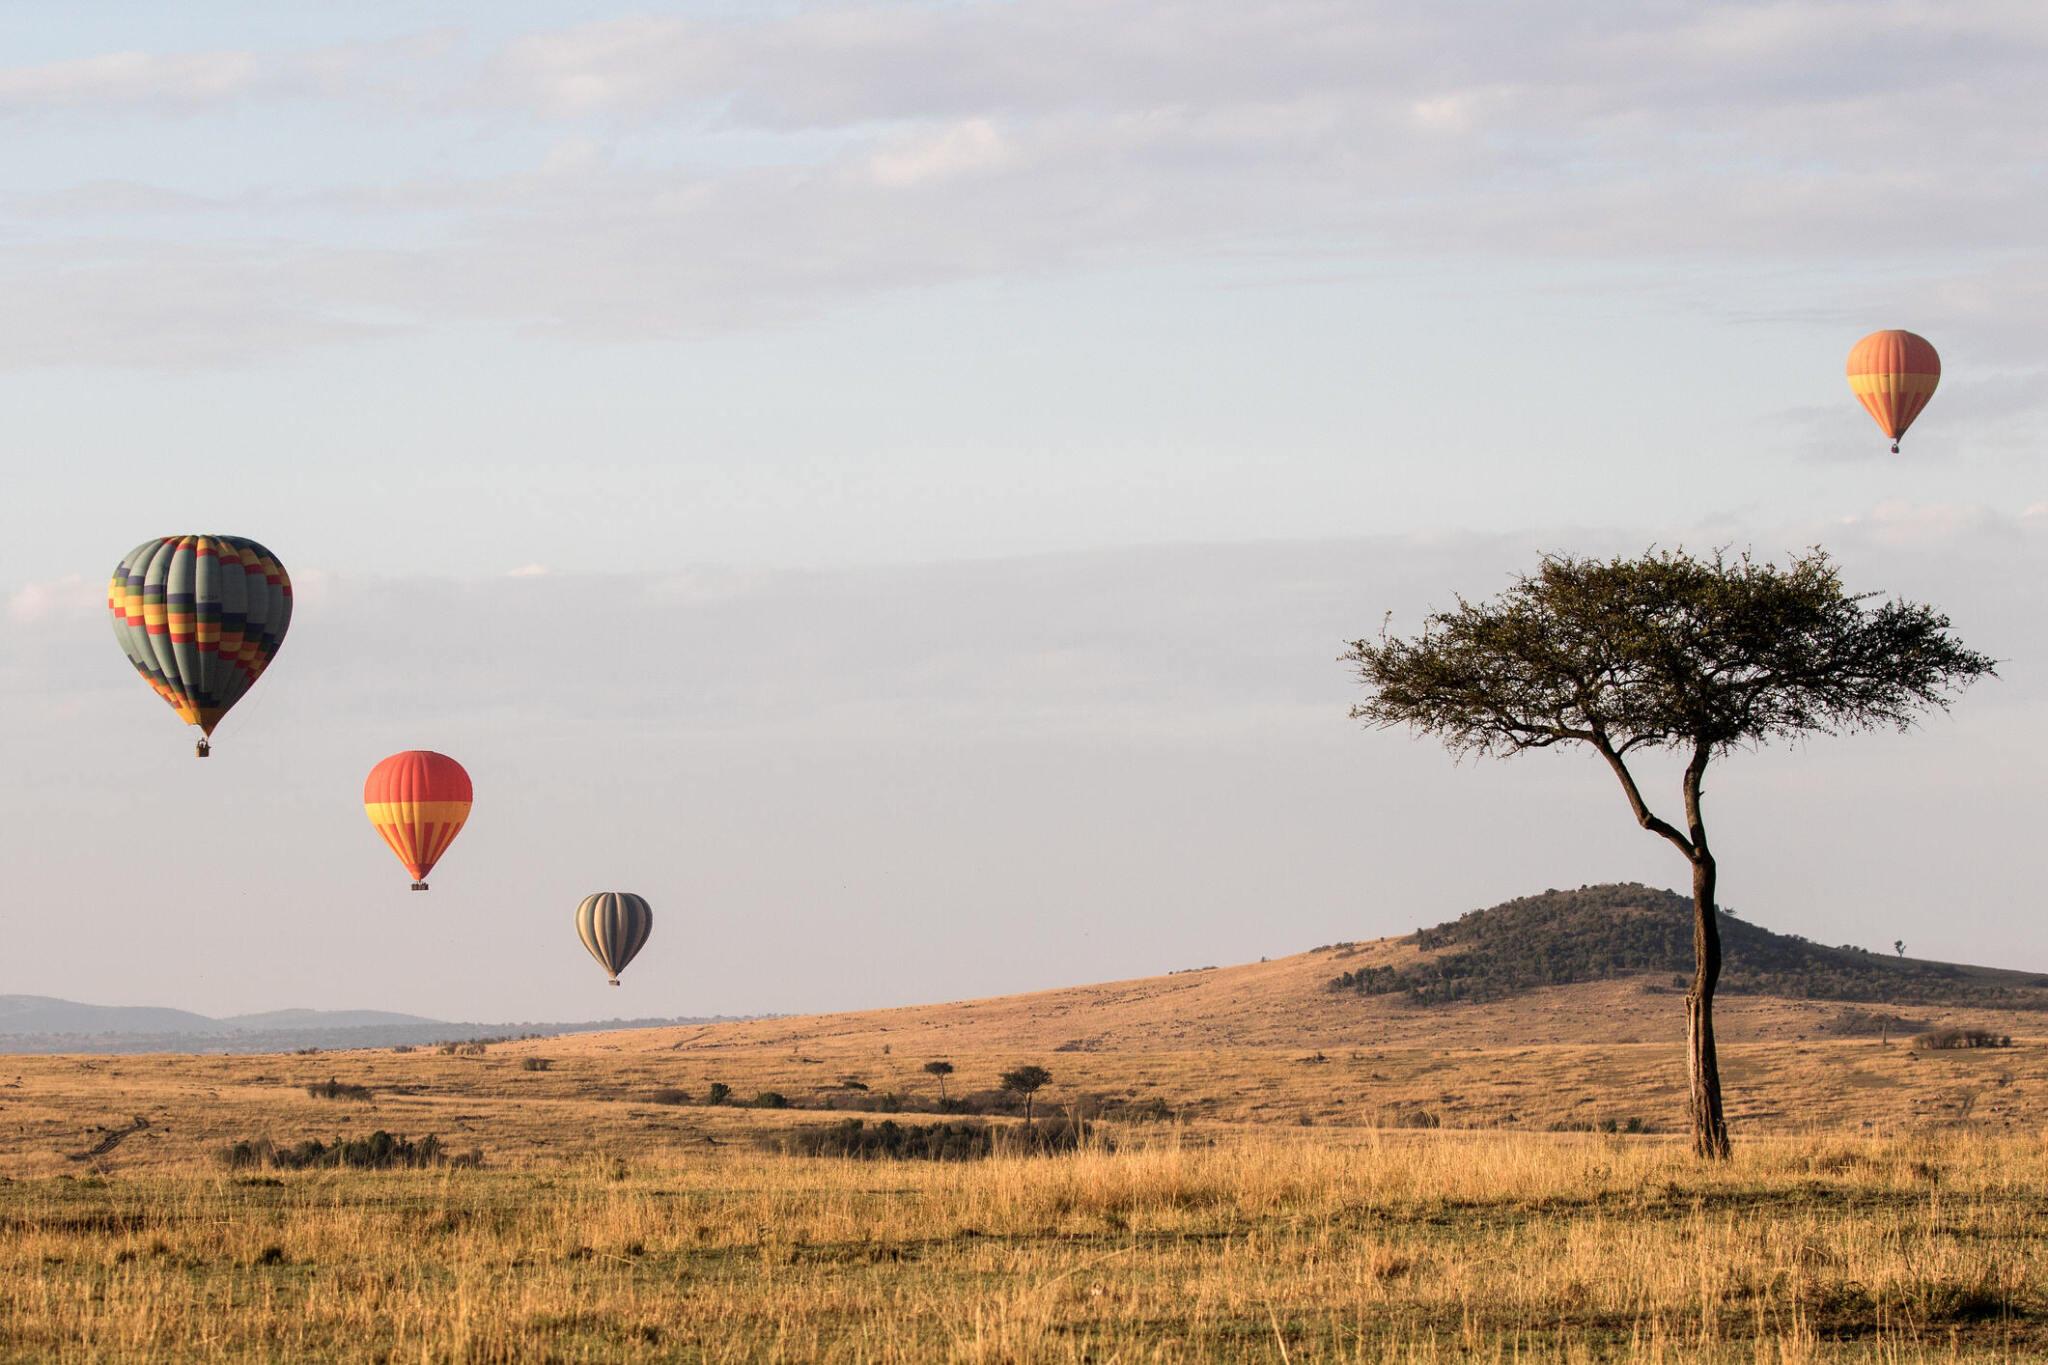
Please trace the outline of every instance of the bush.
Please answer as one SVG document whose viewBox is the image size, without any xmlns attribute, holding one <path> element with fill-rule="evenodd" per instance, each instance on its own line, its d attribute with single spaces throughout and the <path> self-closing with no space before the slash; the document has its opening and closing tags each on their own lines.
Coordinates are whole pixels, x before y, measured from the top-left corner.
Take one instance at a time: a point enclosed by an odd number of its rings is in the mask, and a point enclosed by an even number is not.
<svg viewBox="0 0 2048 1365">
<path fill-rule="evenodd" d="M 413 1053 L 415 1049 L 414 1045 L 408 1044 L 399 1044 L 393 1046 L 390 1050 L 395 1054 L 406 1054 Z"/>
<path fill-rule="evenodd" d="M 689 1092 L 676 1088 L 663 1088 L 655 1091 L 649 1098 L 652 1103 L 664 1105 L 682 1105 L 690 1103 L 692 1098 Z"/>
<path fill-rule="evenodd" d="M 1062 1120 L 1045 1122 L 1034 1127 L 995 1127 L 973 1122 L 906 1124 L 887 1119 L 871 1126 L 863 1119 L 849 1119 L 834 1124 L 810 1125 L 781 1134 L 769 1145 L 787 1155 L 863 1159 L 961 1161 L 984 1159 L 994 1155 L 1036 1155 L 1073 1150 L 1090 1136 L 1087 1126 Z"/>
<path fill-rule="evenodd" d="M 789 1102 L 785 1095 L 776 1091 L 764 1091 L 757 1094 L 753 1102 L 753 1107 L 767 1109 L 781 1109 L 789 1107 Z"/>
<path fill-rule="evenodd" d="M 2010 1035 L 1995 1034 L 1983 1029 L 1947 1028 L 1922 1034 L 1913 1039 L 1914 1048 L 1933 1050 L 1953 1050 L 1985 1047 L 2004 1048 L 2013 1046 Z"/>
<path fill-rule="evenodd" d="M 531 1072 L 545 1072 L 550 1070 L 552 1064 L 551 1059 L 535 1056 L 530 1056 L 523 1059 L 522 1064 L 522 1069 Z"/>
<path fill-rule="evenodd" d="M 726 1104 L 731 1098 L 733 1093 L 730 1086 L 721 1082 L 712 1082 L 708 1088 L 705 1099 L 707 1105 L 716 1106 Z"/>
<path fill-rule="evenodd" d="M 356 1101 L 368 1101 L 373 1097 L 370 1087 L 357 1084 L 341 1083 L 331 1077 L 327 1082 L 306 1085 L 306 1092 L 310 1097 L 330 1099 L 346 1099 Z"/>
<path fill-rule="evenodd" d="M 268 1138 L 238 1141 L 221 1152 L 221 1159 L 232 1169 L 259 1167 L 293 1170 L 317 1168 L 384 1169 L 413 1169 L 442 1166 L 475 1167 L 482 1165 L 481 1150 L 458 1154 L 448 1152 L 433 1134 L 416 1142 L 379 1130 L 363 1138 L 338 1139 L 332 1144 L 310 1139 L 288 1148 L 276 1148 Z"/>
</svg>

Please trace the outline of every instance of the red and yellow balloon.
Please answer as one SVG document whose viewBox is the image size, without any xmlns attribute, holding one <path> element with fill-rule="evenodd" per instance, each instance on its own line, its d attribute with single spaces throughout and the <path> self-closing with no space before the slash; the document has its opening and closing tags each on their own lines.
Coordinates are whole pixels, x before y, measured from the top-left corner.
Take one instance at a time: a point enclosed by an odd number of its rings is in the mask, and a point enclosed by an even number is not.
<svg viewBox="0 0 2048 1365">
<path fill-rule="evenodd" d="M 468 772 L 455 759 L 433 751 L 415 750 L 393 754 L 375 765 L 365 783 L 363 801 L 370 821 L 414 879 L 412 890 L 428 890 L 425 878 L 465 824 L 472 806 L 473 790 Z"/>
<path fill-rule="evenodd" d="M 1874 332 L 1858 341 L 1849 354 L 1846 371 L 1852 391 L 1892 442 L 1892 453 L 1898 453 L 1900 439 L 1929 401 L 1939 382 L 1941 367 L 1935 348 L 1925 339 L 1909 331 L 1894 329 Z"/>
</svg>

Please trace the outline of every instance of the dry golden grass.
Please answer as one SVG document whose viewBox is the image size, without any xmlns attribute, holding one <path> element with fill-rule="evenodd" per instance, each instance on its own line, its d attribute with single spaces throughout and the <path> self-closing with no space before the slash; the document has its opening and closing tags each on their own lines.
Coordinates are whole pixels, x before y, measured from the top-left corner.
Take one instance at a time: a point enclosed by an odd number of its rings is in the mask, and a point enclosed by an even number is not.
<svg viewBox="0 0 2048 1365">
<path fill-rule="evenodd" d="M 2035 1359 L 2048 1349 L 2048 1270 L 2039 1233 L 2048 1215 L 2048 1155 L 2037 1138 L 1779 1139 L 1746 1143 L 1731 1164 L 1702 1167 L 1672 1142 L 1573 1135 L 1155 1131 L 1123 1134 L 1120 1150 L 942 1166 L 785 1158 L 742 1147 L 609 1154 L 598 1147 L 512 1170 L 234 1174 L 208 1164 L 0 1182 L 0 1357 L 21 1360 L 174 1359 L 1000 1361 L 1587 1359 Z"/>
<path fill-rule="evenodd" d="M 1329 953 L 1273 963 L 963 1005 L 491 1045 L 477 1055 L 376 1051 L 278 1057 L 0 1057 L 0 1359 L 1051 1361 L 2047 1358 L 2048 1052 L 2022 1017 L 1941 1017 L 2023 1035 L 2015 1048 L 1939 1054 L 1809 1033 L 1833 1008 L 1766 999 L 1731 1001 L 1724 1066 L 1739 1154 L 1726 1166 L 1698 1166 L 1675 1140 L 1550 1131 L 1634 1119 L 1672 1133 L 1682 1117 L 1678 1000 L 1625 981 L 1559 989 L 1503 1005 L 1426 1012 L 1318 993 Z M 1051 1069 L 1050 1108 L 1084 1098 L 1168 1108 L 1177 1121 L 1100 1124 L 1115 1149 L 954 1165 L 804 1159 L 766 1149 L 777 1129 L 834 1120 L 817 1109 L 900 1093 L 911 1108 L 930 1103 L 930 1059 L 953 1061 L 952 1095 L 981 1092 L 1021 1061 Z M 237 1138 L 330 1139 L 376 1129 L 482 1150 L 484 1169 L 383 1172 L 229 1170 L 219 1153 Z M 743 1099 L 774 1089 L 800 1107 L 778 1110 L 657 1103 L 665 1088 L 701 1096 L 715 1080 Z M 369 1090 L 369 1099 L 309 1096 L 328 1078 Z"/>
</svg>

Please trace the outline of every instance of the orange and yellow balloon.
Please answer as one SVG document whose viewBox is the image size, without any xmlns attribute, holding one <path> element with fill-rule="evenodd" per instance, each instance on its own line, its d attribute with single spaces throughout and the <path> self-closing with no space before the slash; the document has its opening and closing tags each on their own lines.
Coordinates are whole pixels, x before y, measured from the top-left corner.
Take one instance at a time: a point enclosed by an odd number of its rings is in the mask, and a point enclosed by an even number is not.
<svg viewBox="0 0 2048 1365">
<path fill-rule="evenodd" d="M 369 820 L 413 877 L 412 890 L 428 890 L 425 878 L 465 824 L 472 806 L 473 792 L 470 777 L 458 761 L 437 752 L 416 750 L 394 754 L 375 765 L 366 780 L 363 799 Z"/>
<path fill-rule="evenodd" d="M 1934 347 L 1922 337 L 1908 331 L 1894 329 L 1875 332 L 1859 340 L 1849 354 L 1846 370 L 1851 390 L 1892 442 L 1892 453 L 1898 453 L 1899 441 L 1933 395 L 1940 379 L 1940 361 Z"/>
</svg>

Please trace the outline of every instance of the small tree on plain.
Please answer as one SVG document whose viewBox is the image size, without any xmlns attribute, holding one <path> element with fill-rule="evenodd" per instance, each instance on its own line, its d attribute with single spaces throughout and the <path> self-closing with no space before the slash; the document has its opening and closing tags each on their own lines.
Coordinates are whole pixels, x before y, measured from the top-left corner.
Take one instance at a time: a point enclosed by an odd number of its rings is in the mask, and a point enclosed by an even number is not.
<svg viewBox="0 0 2048 1365">
<path fill-rule="evenodd" d="M 1351 715 L 1381 728 L 1403 726 L 1439 738 L 1453 753 L 1507 756 L 1572 742 L 1593 747 L 1616 776 L 1638 824 L 1677 847 L 1692 867 L 1696 966 L 1687 998 L 1690 1121 L 1696 1154 L 1717 1158 L 1729 1155 L 1712 1024 L 1712 999 L 1722 966 L 1715 900 L 1717 865 L 1708 842 L 1703 801 L 1705 775 L 1712 758 L 1774 740 L 1888 728 L 1904 731 L 1927 708 L 1947 709 L 1950 694 L 1995 671 L 1993 659 L 1965 648 L 1949 631 L 1949 620 L 1929 607 L 1845 592 L 1831 557 L 1817 547 L 1783 567 L 1717 552 L 1703 559 L 1678 551 L 1607 561 L 1552 555 L 1494 600 L 1431 614 L 1416 639 L 1355 640 L 1346 655 L 1372 696 Z M 1649 750 L 1675 751 L 1687 757 L 1681 785 L 1682 825 L 1655 815 L 1636 782 L 1630 755 Z"/>
<path fill-rule="evenodd" d="M 935 1060 L 926 1063 L 923 1070 L 937 1079 L 940 1093 L 940 1103 L 944 1103 L 946 1099 L 945 1078 L 954 1072 L 955 1068 L 949 1061 Z"/>
<path fill-rule="evenodd" d="M 1021 1094 L 1025 1098 L 1027 1109 L 1027 1126 L 1033 1122 L 1033 1098 L 1036 1092 L 1052 1080 L 1050 1073 L 1043 1067 L 1034 1064 L 1022 1066 L 1002 1074 L 1000 1080 L 1002 1090 L 1009 1093 Z"/>
</svg>

